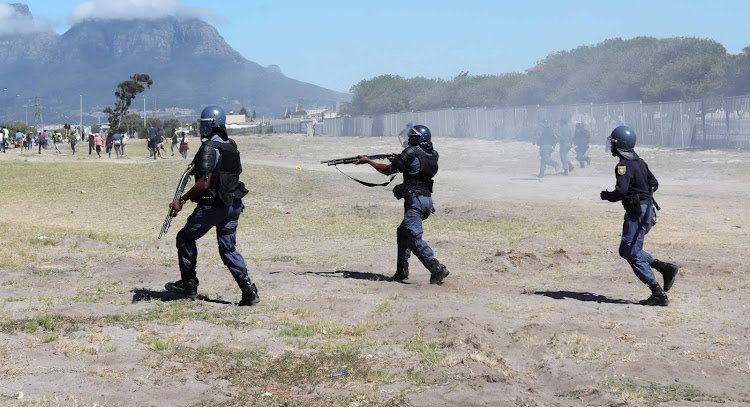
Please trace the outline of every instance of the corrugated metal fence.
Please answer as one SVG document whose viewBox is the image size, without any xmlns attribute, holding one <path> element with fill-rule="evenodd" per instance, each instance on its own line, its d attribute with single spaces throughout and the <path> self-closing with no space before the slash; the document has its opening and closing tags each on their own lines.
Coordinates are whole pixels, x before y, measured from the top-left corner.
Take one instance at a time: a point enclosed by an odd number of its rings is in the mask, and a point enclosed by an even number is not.
<svg viewBox="0 0 750 407">
<path fill-rule="evenodd" d="M 433 135 L 470 138 L 521 140 L 533 140 L 536 136 L 540 121 L 546 119 L 552 124 L 564 119 L 570 124 L 580 121 L 591 131 L 593 143 L 603 143 L 613 128 L 620 125 L 628 125 L 636 131 L 639 137 L 639 144 L 666 146 L 710 148 L 750 148 L 750 96 L 726 98 L 707 98 L 701 100 L 655 103 L 628 102 L 612 104 L 582 104 L 574 105 L 447 109 L 429 111 L 394 113 L 371 116 L 344 117 L 325 119 L 320 129 L 316 125 L 316 134 L 365 137 L 394 136 L 400 133 L 407 123 L 423 124 L 429 127 Z"/>
</svg>

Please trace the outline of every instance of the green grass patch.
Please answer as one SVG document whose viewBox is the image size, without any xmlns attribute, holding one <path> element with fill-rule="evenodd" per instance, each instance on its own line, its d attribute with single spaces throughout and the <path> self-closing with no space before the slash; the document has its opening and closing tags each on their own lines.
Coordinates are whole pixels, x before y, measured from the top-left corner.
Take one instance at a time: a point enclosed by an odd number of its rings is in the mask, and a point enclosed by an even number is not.
<svg viewBox="0 0 750 407">
<path fill-rule="evenodd" d="M 276 337 L 305 337 L 326 336 L 330 337 L 347 336 L 361 337 L 367 334 L 370 330 L 377 329 L 380 325 L 374 322 L 361 322 L 353 324 L 346 324 L 328 320 L 315 320 L 299 322 L 295 322 L 283 317 L 279 322 L 287 327 L 276 332 Z"/>
<path fill-rule="evenodd" d="M 49 246 L 55 246 L 57 245 L 56 241 L 48 237 L 42 238 L 39 237 L 35 238 L 30 238 L 28 243 L 32 246 L 38 246 L 42 247 Z"/>
<path fill-rule="evenodd" d="M 165 338 L 154 335 L 143 334 L 138 337 L 137 340 L 139 342 L 147 345 L 149 349 L 159 351 L 164 351 L 173 352 L 177 347 L 173 337 L 169 337 Z"/>
<path fill-rule="evenodd" d="M 442 341 L 428 341 L 423 338 L 421 334 L 419 334 L 405 341 L 403 345 L 404 349 L 418 353 L 420 363 L 430 366 L 434 366 L 440 363 L 445 357 Z"/>
<path fill-rule="evenodd" d="M 18 320 L 7 318 L 0 319 L 0 332 L 12 334 L 17 332 L 34 333 L 41 329 L 43 331 L 51 332 L 59 330 L 62 326 L 65 319 L 63 316 L 46 314 Z"/>
<path fill-rule="evenodd" d="M 691 401 L 695 402 L 706 401 L 718 403 L 725 402 L 721 397 L 706 393 L 698 387 L 689 383 L 675 383 L 664 385 L 653 382 L 639 382 L 632 380 L 620 381 L 606 380 L 593 387 L 569 391 L 555 394 L 559 397 L 582 399 L 589 396 L 604 393 L 612 394 L 625 404 L 642 404 L 654 406 L 664 403 L 679 401 Z"/>
</svg>

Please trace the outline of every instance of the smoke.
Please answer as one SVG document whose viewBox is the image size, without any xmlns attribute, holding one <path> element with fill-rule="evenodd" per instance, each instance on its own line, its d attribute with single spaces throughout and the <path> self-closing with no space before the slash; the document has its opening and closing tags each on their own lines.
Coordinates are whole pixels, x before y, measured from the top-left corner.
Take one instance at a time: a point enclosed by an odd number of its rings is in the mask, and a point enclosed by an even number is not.
<svg viewBox="0 0 750 407">
<path fill-rule="evenodd" d="M 168 17 L 174 17 L 183 19 L 196 18 L 222 24 L 226 20 L 221 16 L 210 10 L 187 6 L 176 0 L 95 0 L 78 4 L 67 18 L 72 25 L 90 19 L 103 20 L 112 20 L 157 19 Z"/>
<path fill-rule="evenodd" d="M 0 3 L 0 36 L 19 35 L 44 32 L 53 32 L 53 27 L 51 22 L 47 20 L 33 17 L 27 8 L 19 8 L 18 5 L 13 5 L 5 3 Z"/>
</svg>

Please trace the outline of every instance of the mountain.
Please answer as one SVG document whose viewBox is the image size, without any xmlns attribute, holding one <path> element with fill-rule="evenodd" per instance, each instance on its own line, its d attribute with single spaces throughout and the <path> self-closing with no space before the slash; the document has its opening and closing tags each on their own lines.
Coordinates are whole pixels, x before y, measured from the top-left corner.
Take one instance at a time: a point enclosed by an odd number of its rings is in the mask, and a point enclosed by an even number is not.
<svg viewBox="0 0 750 407">
<path fill-rule="evenodd" d="M 305 108 L 329 107 L 349 99 L 349 95 L 286 77 L 278 66 L 272 65 L 267 68 L 248 60 L 228 45 L 214 27 L 201 20 L 169 17 L 157 20 L 88 20 L 75 25 L 62 35 L 48 32 L 0 37 L 0 78 L 5 79 L 1 85 L 14 97 L 0 96 L 0 109 L 7 109 L 9 115 L 18 117 L 24 103 L 33 104 L 34 94 L 42 95 L 44 122 L 78 121 L 79 95 L 83 95 L 85 113 L 97 111 L 114 104 L 116 85 L 135 73 L 147 73 L 155 83 L 145 94 L 147 109 L 175 107 L 198 110 L 208 104 L 218 104 L 228 110 L 238 110 L 243 106 L 262 115 L 278 116 L 288 108 L 299 103 Z M 133 103 L 133 109 L 142 110 L 142 98 L 141 94 Z M 29 13 L 28 6 L 15 4 L 18 13 Z M 0 113 L 0 120 L 5 121 L 7 115 Z"/>
</svg>

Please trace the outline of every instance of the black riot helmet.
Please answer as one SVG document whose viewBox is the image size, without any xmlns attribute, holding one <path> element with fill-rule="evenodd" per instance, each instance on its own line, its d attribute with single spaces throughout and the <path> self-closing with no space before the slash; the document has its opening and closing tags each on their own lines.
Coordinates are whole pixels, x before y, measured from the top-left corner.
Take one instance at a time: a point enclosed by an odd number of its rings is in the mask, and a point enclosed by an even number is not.
<svg viewBox="0 0 750 407">
<path fill-rule="evenodd" d="M 619 155 L 628 160 L 634 161 L 639 159 L 638 155 L 635 153 L 634 148 L 636 144 L 636 134 L 629 126 L 619 126 L 614 129 L 608 139 L 610 142 L 610 148 L 613 156 L 617 156 Z"/>
<path fill-rule="evenodd" d="M 198 121 L 198 127 L 200 138 L 207 138 L 216 133 L 225 139 L 227 136 L 226 125 L 226 115 L 224 111 L 221 107 L 215 105 L 211 105 L 204 108 Z M 220 132 L 215 132 L 215 129 L 220 129 Z"/>
<path fill-rule="evenodd" d="M 413 146 L 417 146 L 424 142 L 431 141 L 431 134 L 430 129 L 423 125 L 416 125 L 410 128 L 408 135 L 409 137 L 408 145 Z"/>
</svg>

